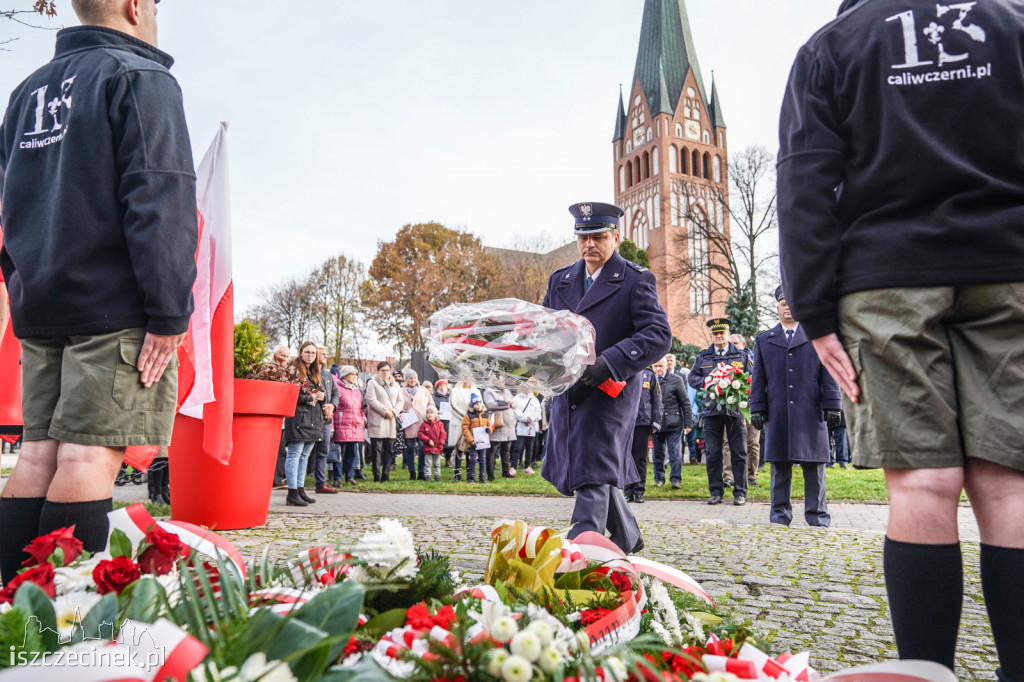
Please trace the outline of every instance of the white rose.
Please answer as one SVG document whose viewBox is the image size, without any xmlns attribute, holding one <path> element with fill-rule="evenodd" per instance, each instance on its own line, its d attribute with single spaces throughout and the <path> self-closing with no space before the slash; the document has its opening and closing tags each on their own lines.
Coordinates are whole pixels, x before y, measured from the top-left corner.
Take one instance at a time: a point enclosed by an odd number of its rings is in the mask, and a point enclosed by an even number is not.
<svg viewBox="0 0 1024 682">
<path fill-rule="evenodd" d="M 748 407 L 748 405 L 749 405 L 747 401 L 742 401 L 739 403 L 739 407 L 742 409 L 744 409 Z"/>
<path fill-rule="evenodd" d="M 736 402 L 736 400 L 735 396 L 728 396 L 726 401 L 728 404 L 732 404 Z"/>
<path fill-rule="evenodd" d="M 537 634 L 529 631 L 523 631 L 516 634 L 511 640 L 509 647 L 513 655 L 520 656 L 531 662 L 537 661 L 540 656 L 542 649 L 541 641 Z"/>
<path fill-rule="evenodd" d="M 625 665 L 621 659 L 615 656 L 611 656 L 603 660 L 606 670 L 610 672 L 615 681 L 622 682 L 627 679 L 628 673 Z"/>
<path fill-rule="evenodd" d="M 740 389 L 741 387 L 741 382 L 738 380 L 733 380 L 731 384 L 732 388 L 735 389 Z"/>
<path fill-rule="evenodd" d="M 720 380 L 719 379 L 718 385 L 721 389 L 725 389 L 729 388 L 730 384 L 730 380 L 728 378 L 724 378 Z"/>
<path fill-rule="evenodd" d="M 512 655 L 507 658 L 501 668 L 501 675 L 505 682 L 528 682 L 532 678 L 533 672 L 532 666 L 530 662 L 520 656 Z"/>
</svg>

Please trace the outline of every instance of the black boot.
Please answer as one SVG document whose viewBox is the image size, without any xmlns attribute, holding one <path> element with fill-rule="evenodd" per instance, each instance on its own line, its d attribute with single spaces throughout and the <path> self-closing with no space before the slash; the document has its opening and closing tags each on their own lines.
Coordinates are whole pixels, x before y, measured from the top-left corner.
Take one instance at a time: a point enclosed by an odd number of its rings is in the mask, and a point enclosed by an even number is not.
<svg viewBox="0 0 1024 682">
<path fill-rule="evenodd" d="M 312 504 L 316 503 L 316 500 L 308 496 L 304 488 L 305 487 L 300 486 L 297 490 L 298 496 L 308 504 Z"/>
<path fill-rule="evenodd" d="M 161 493 L 162 501 L 169 506 L 171 503 L 169 484 L 169 463 L 163 469 L 161 476 Z"/>
<path fill-rule="evenodd" d="M 304 507 L 309 505 L 299 494 L 299 489 L 288 489 L 286 500 L 286 505 Z"/>
<path fill-rule="evenodd" d="M 154 464 L 149 469 L 147 475 L 147 482 L 148 496 L 150 501 L 155 504 L 162 504 L 162 499 L 160 495 L 161 488 L 159 478 L 162 471 L 162 466 L 158 469 Z"/>
</svg>

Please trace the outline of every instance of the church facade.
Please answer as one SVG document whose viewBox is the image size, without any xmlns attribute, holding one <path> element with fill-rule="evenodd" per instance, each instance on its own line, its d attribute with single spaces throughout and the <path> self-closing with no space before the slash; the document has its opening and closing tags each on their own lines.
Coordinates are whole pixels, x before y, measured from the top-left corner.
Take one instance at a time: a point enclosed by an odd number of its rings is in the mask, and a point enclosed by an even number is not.
<svg viewBox="0 0 1024 682">
<path fill-rule="evenodd" d="M 705 86 L 695 51 L 684 0 L 645 0 L 640 38 L 634 74 L 626 99 L 620 91 L 612 145 L 615 203 L 626 211 L 620 234 L 648 251 L 651 268 L 658 280 L 659 298 L 667 312 L 673 333 L 685 343 L 708 344 L 707 318 L 723 315 L 728 293 L 721 273 L 727 265 L 730 231 L 728 209 L 728 136 L 718 93 L 713 80 L 709 93 Z"/>
</svg>

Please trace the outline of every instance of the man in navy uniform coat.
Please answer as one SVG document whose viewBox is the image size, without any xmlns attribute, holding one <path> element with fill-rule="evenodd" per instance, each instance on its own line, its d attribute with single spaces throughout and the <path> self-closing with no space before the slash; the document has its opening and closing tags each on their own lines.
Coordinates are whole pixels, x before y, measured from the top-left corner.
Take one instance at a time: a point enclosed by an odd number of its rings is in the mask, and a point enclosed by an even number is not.
<svg viewBox="0 0 1024 682">
<path fill-rule="evenodd" d="M 639 481 L 626 487 L 625 494 L 627 502 L 644 503 L 644 498 L 648 457 L 648 446 L 652 435 L 660 431 L 663 423 L 663 399 L 661 385 L 654 371 L 645 368 L 641 373 L 641 396 L 635 422 L 631 454 L 635 464 Z"/>
<path fill-rule="evenodd" d="M 781 286 L 776 289 L 780 324 L 757 336 L 750 398 L 751 424 L 758 429 L 765 428 L 765 461 L 771 463 L 771 505 L 770 522 L 788 525 L 792 522 L 791 489 L 793 463 L 801 464 L 804 477 L 805 520 L 810 526 L 829 526 L 830 520 L 826 498 L 825 465 L 829 460 L 829 429 L 840 422 L 842 405 L 840 389 L 823 365 L 800 325 L 794 321 Z"/>
<path fill-rule="evenodd" d="M 671 344 L 671 333 L 666 314 L 658 301 L 655 277 L 648 270 L 625 260 L 616 252 L 619 243 L 618 222 L 624 212 L 617 206 L 599 203 L 579 203 L 568 208 L 575 219 L 575 228 L 581 260 L 551 274 L 543 304 L 547 308 L 569 310 L 588 318 L 595 327 L 597 362 L 588 368 L 578 383 L 554 399 L 542 475 L 564 495 L 576 495 L 570 538 L 585 531 L 610 532 L 611 540 L 627 553 L 639 551 L 644 545 L 636 522 L 620 490 L 640 480 L 630 453 L 641 391 L 640 371 L 668 352 Z M 628 382 L 615 399 L 598 387 L 608 380 Z"/>
<path fill-rule="evenodd" d="M 707 472 L 710 496 L 709 504 L 715 505 L 722 502 L 724 491 L 723 468 L 723 441 L 728 437 L 734 483 L 733 488 L 734 505 L 745 505 L 747 488 L 746 481 L 746 427 L 743 416 L 737 409 L 717 408 L 712 401 L 705 401 L 701 414 L 703 421 L 703 431 L 707 456 Z M 751 372 L 750 356 L 743 350 L 737 348 L 728 341 L 730 322 L 729 318 L 716 318 L 706 322 L 712 334 L 713 345 L 699 353 L 687 378 L 688 384 L 698 390 L 703 389 L 705 378 L 720 364 L 742 368 L 742 372 Z"/>
</svg>

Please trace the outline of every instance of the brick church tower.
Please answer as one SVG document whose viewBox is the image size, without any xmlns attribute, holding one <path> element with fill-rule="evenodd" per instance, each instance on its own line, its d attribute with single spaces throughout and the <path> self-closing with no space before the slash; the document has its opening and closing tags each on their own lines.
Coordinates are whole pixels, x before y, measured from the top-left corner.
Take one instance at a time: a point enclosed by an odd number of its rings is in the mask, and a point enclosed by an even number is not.
<svg viewBox="0 0 1024 682">
<path fill-rule="evenodd" d="M 730 226 L 728 216 L 727 135 L 719 98 L 713 80 L 709 99 L 696 57 L 684 0 L 645 0 L 638 52 L 627 107 L 620 92 L 613 144 L 615 203 L 626 211 L 621 234 L 648 251 L 652 270 L 658 281 L 659 299 L 666 310 L 674 334 L 685 343 L 708 345 L 710 338 L 705 325 L 707 318 L 723 315 L 728 292 L 714 290 L 714 265 L 726 258 L 715 245 L 728 244 Z"/>
</svg>

